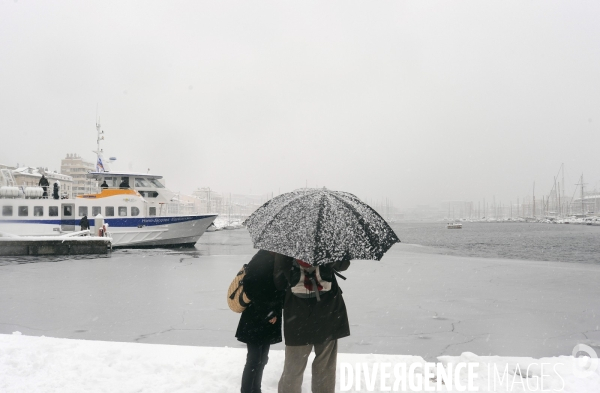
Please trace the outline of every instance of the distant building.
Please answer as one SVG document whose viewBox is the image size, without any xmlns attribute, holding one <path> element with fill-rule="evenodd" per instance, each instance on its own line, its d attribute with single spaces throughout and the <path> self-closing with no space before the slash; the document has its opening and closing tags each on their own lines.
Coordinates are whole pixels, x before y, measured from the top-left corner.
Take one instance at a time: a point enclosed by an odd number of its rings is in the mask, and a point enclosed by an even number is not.
<svg viewBox="0 0 600 393">
<path fill-rule="evenodd" d="M 208 187 L 203 187 L 193 191 L 192 196 L 196 198 L 199 202 L 199 212 L 206 213 L 220 213 L 223 209 L 222 210 L 223 202 L 223 198 L 221 194 L 217 192 L 213 191 Z"/>
<path fill-rule="evenodd" d="M 53 183 L 57 182 L 60 186 L 60 196 L 72 197 L 73 178 L 70 176 L 55 172 L 51 172 L 46 169 L 39 167 L 40 168 L 26 167 L 20 167 L 12 170 L 12 172 L 16 185 L 23 188 L 28 187 L 37 187 L 43 174 L 47 178 L 50 185 L 50 189 L 49 192 L 52 192 Z"/>
<path fill-rule="evenodd" d="M 192 196 L 197 200 L 196 205 L 200 213 L 216 213 L 224 217 L 233 221 L 238 220 L 242 221 L 255 211 L 259 207 L 271 198 L 273 194 L 234 194 L 230 193 L 225 195 L 215 191 L 208 187 L 203 187 L 193 191 Z"/>
<path fill-rule="evenodd" d="M 67 154 L 65 159 L 61 159 L 61 171 L 63 174 L 71 176 L 73 179 L 73 197 L 84 194 L 93 193 L 97 191 L 97 182 L 86 177 L 87 173 L 91 172 L 95 170 L 95 164 L 91 162 L 83 160 L 78 154 Z"/>
</svg>

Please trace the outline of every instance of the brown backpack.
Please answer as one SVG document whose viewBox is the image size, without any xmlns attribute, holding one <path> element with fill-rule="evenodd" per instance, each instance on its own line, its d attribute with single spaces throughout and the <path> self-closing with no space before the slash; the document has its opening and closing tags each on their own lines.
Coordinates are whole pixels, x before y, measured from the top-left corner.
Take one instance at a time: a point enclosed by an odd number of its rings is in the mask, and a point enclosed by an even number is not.
<svg viewBox="0 0 600 393">
<path fill-rule="evenodd" d="M 227 297 L 227 301 L 229 308 L 233 311 L 237 313 L 242 313 L 248 306 L 251 301 L 246 294 L 243 289 L 243 278 L 245 277 L 247 264 L 244 264 L 241 270 L 237 274 L 234 279 L 231 283 L 228 289 Z"/>
</svg>

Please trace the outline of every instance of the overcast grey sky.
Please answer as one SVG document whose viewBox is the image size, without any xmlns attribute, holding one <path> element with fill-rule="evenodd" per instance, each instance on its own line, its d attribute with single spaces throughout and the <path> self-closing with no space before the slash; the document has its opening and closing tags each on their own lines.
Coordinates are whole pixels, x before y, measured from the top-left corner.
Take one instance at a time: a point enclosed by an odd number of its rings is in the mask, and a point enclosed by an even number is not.
<svg viewBox="0 0 600 393">
<path fill-rule="evenodd" d="M 120 168 L 164 174 L 170 189 L 188 192 L 203 185 L 217 190 L 246 193 L 284 192 L 307 184 L 352 192 L 363 198 L 389 197 L 399 207 L 448 199 L 480 200 L 484 197 L 507 201 L 530 194 L 533 181 L 539 194 L 548 193 L 557 170 L 565 162 L 569 191 L 582 171 L 590 186 L 600 185 L 600 1 L 212 1 L 1 1 L 0 9 L 0 164 L 59 167 L 61 157 L 74 152 L 94 161 L 96 105 L 107 137 L 104 147 L 108 156 L 117 156 Z"/>
</svg>

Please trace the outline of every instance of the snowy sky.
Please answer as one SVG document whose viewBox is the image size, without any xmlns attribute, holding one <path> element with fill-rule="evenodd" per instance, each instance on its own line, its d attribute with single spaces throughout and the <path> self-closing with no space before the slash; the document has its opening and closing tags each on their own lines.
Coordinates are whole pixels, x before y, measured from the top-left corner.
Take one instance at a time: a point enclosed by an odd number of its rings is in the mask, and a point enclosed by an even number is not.
<svg viewBox="0 0 600 393">
<path fill-rule="evenodd" d="M 106 134 L 105 152 L 118 158 L 120 168 L 164 174 L 170 189 L 190 192 L 201 185 L 228 192 L 252 193 L 283 192 L 307 185 L 350 191 L 362 198 L 388 197 L 399 207 L 451 199 L 477 200 L 494 197 L 505 202 L 529 195 L 535 180 L 537 194 L 548 193 L 561 163 L 565 162 L 569 194 L 582 171 L 589 187 L 600 186 L 600 22 L 600 2 L 592 1 L 226 1 L 0 1 L 0 164 L 59 167 L 61 157 L 74 152 L 94 161 L 96 107 Z"/>
</svg>

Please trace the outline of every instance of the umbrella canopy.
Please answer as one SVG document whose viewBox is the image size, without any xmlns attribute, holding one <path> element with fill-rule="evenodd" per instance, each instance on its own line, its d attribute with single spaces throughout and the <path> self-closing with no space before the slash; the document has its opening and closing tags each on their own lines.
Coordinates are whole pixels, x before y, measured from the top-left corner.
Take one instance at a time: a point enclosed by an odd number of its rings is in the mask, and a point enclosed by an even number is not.
<svg viewBox="0 0 600 393">
<path fill-rule="evenodd" d="M 345 260 L 360 259 L 369 259 L 380 260 L 386 251 L 394 244 L 400 241 L 388 224 L 377 212 L 350 193 L 320 189 L 305 188 L 277 196 L 258 208 L 245 222 L 251 236 L 255 248 L 276 252 L 316 265 Z"/>
</svg>

